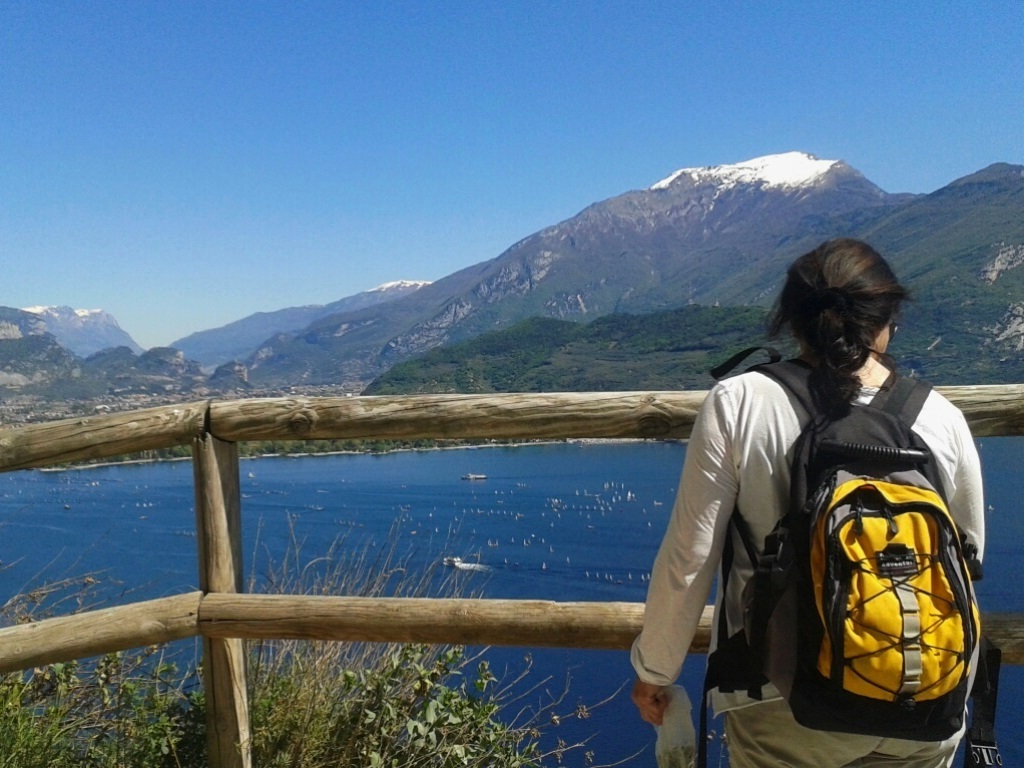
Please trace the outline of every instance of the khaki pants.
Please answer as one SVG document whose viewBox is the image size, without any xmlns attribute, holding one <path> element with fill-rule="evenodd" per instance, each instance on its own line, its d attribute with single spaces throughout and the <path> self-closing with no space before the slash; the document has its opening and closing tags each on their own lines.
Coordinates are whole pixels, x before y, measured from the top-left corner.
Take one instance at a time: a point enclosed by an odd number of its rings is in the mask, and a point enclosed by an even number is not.
<svg viewBox="0 0 1024 768">
<path fill-rule="evenodd" d="M 963 733 L 942 742 L 923 742 L 811 730 L 797 723 L 784 700 L 776 700 L 726 712 L 726 734 L 731 768 L 840 768 L 844 766 L 855 766 L 860 768 L 949 768 Z"/>
</svg>

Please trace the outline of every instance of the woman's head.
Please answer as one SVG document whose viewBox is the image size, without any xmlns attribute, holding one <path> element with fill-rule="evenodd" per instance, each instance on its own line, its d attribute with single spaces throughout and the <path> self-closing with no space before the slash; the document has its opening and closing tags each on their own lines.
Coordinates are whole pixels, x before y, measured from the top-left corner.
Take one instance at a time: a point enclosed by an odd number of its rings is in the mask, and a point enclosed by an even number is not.
<svg viewBox="0 0 1024 768">
<path fill-rule="evenodd" d="M 887 262 L 867 244 L 853 239 L 829 240 L 796 260 L 787 271 L 787 278 L 770 320 L 769 332 L 773 337 L 787 327 L 801 346 L 801 350 L 814 361 L 816 388 L 827 406 L 837 407 L 849 404 L 861 388 L 857 372 L 863 367 L 872 353 L 882 354 L 884 350 L 875 348 L 880 333 L 896 319 L 902 302 L 908 298 L 908 291 L 900 284 Z"/>
</svg>

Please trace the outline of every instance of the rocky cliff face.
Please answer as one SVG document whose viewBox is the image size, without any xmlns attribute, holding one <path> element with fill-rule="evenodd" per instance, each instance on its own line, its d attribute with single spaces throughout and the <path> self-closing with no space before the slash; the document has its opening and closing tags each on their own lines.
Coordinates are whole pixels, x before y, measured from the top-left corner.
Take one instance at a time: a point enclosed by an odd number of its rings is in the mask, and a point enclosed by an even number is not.
<svg viewBox="0 0 1024 768">
<path fill-rule="evenodd" d="M 1024 351 L 1024 301 L 1014 301 L 1007 305 L 1004 313 L 998 321 L 987 329 L 989 336 L 985 343 L 1002 349 L 1008 354 L 1015 354 Z M 981 279 L 989 285 L 993 285 L 1002 278 L 1008 278 L 1013 271 L 1024 265 L 1024 245 L 1009 245 L 1004 242 L 991 246 L 995 253 L 994 257 L 984 265 L 981 271 Z"/>
<path fill-rule="evenodd" d="M 992 247 L 997 250 L 995 256 L 990 262 L 985 264 L 982 270 L 982 279 L 990 285 L 996 282 L 1001 275 L 1017 268 L 1024 264 L 1024 245 L 1008 245 L 1004 242 Z"/>
<path fill-rule="evenodd" d="M 81 377 L 80 361 L 58 344 L 51 334 L 42 333 L 22 335 L 18 330 L 16 335 L 8 335 L 0 340 L 0 387 L 11 390 L 23 390 L 27 388 L 44 388 L 52 382 L 63 380 L 73 380 Z M 17 327 L 8 327 L 9 332 Z"/>
</svg>

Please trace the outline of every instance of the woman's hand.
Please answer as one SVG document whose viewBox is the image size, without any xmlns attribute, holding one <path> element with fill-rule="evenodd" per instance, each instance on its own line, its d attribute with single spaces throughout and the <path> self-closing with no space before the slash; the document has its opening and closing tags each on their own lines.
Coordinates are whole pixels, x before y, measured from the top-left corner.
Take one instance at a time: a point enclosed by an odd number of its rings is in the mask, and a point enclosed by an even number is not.
<svg viewBox="0 0 1024 768">
<path fill-rule="evenodd" d="M 647 683 L 637 679 L 634 686 L 631 697 L 633 702 L 637 707 L 643 720 L 655 726 L 661 726 L 664 714 L 669 702 L 669 697 L 664 686 Z"/>
</svg>

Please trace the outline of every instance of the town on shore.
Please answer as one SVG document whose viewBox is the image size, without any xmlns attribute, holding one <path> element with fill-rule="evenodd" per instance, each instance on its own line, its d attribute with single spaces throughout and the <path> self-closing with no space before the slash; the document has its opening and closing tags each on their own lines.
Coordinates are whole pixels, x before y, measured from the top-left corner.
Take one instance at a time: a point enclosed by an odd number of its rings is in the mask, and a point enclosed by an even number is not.
<svg viewBox="0 0 1024 768">
<path fill-rule="evenodd" d="M 6 394 L 0 397 L 0 428 L 72 418 L 81 418 L 104 413 L 121 412 L 182 403 L 196 402 L 211 398 L 222 399 L 301 397 L 345 397 L 357 395 L 358 391 L 342 385 L 319 385 L 256 389 L 226 393 L 191 390 L 187 391 L 141 392 L 109 394 L 95 399 L 58 401 L 36 395 L 20 394 Z"/>
</svg>

